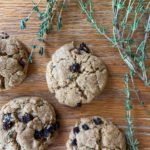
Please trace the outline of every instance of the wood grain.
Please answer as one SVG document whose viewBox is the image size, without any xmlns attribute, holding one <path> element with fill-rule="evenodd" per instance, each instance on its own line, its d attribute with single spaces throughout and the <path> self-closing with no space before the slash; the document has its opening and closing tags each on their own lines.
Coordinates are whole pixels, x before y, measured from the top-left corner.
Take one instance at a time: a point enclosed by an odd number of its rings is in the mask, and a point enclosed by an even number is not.
<svg viewBox="0 0 150 150">
<path fill-rule="evenodd" d="M 80 9 L 74 0 L 70 0 L 69 5 L 68 12 L 63 12 L 63 27 L 62 31 L 58 33 L 55 28 L 53 32 L 48 36 L 48 43 L 46 52 L 43 57 L 39 56 L 37 51 L 34 54 L 34 59 L 32 63 L 29 68 L 28 76 L 24 83 L 15 89 L 3 92 L 0 93 L 0 106 L 1 106 L 8 102 L 12 98 L 21 96 L 30 95 L 41 96 L 46 99 L 54 105 L 59 115 L 59 119 L 61 123 L 61 128 L 58 136 L 55 143 L 50 146 L 48 150 L 65 150 L 65 143 L 68 137 L 71 128 L 80 117 L 86 117 L 94 115 L 100 115 L 107 118 L 111 120 L 115 123 L 119 125 L 119 127 L 125 130 L 126 126 L 124 106 L 123 81 L 123 75 L 127 72 L 127 68 L 121 59 L 116 49 L 112 48 L 111 44 L 102 36 L 99 36 L 86 20 L 85 16 L 82 14 Z M 107 64 L 109 72 L 109 80 L 107 86 L 102 95 L 96 97 L 94 101 L 90 104 L 83 105 L 81 108 L 76 108 L 74 109 L 63 106 L 58 103 L 54 97 L 54 95 L 50 94 L 47 87 L 45 77 L 45 69 L 46 65 L 50 58 L 53 52 L 62 45 L 73 40 L 79 42 L 83 41 L 86 42 L 96 55 L 100 56 L 105 62 Z M 38 21 L 34 15 L 28 25 L 28 29 L 23 31 L 19 30 L 19 23 L 20 19 L 26 16 L 30 12 L 32 4 L 30 0 L 0 0 L 0 30 L 8 33 L 11 35 L 16 36 L 24 42 L 28 46 L 36 42 L 36 33 L 38 29 Z M 150 119 L 139 105 L 134 95 L 133 94 L 134 100 L 134 109 L 133 113 L 136 135 L 140 142 L 140 150 L 146 150 L 150 149 Z M 111 29 L 111 21 L 112 17 L 111 4 L 111 0 L 94 0 L 97 12 L 96 18 L 109 28 Z M 150 94 L 150 89 L 143 86 L 143 84 L 137 78 L 136 80 L 138 85 L 141 90 L 143 100 L 146 102 L 148 108 L 150 109 L 150 104 L 149 100 Z M 40 6 L 44 9 L 44 4 Z"/>
</svg>

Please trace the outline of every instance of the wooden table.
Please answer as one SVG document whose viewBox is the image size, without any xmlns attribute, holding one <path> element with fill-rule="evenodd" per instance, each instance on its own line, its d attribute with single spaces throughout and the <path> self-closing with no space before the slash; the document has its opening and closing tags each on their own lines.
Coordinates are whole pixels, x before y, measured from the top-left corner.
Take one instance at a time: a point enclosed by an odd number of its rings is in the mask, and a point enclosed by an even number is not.
<svg viewBox="0 0 150 150">
<path fill-rule="evenodd" d="M 96 115 L 100 115 L 106 118 L 111 120 L 115 123 L 119 125 L 119 127 L 125 130 L 127 124 L 125 119 L 124 102 L 125 97 L 123 91 L 124 86 L 123 79 L 124 74 L 126 73 L 128 69 L 121 59 L 116 49 L 112 48 L 112 46 L 103 36 L 99 36 L 96 32 L 86 20 L 85 16 L 82 14 L 80 9 L 74 0 L 70 0 L 69 5 L 68 12 L 63 12 L 63 29 L 58 33 L 55 29 L 48 37 L 48 44 L 46 52 L 44 56 L 39 56 L 38 52 L 35 52 L 33 62 L 30 66 L 28 76 L 24 83 L 16 88 L 11 90 L 0 93 L 0 106 L 1 106 L 8 102 L 12 98 L 21 96 L 30 95 L 41 96 L 53 104 L 55 107 L 59 116 L 59 119 L 61 123 L 61 128 L 59 134 L 55 143 L 50 146 L 48 150 L 65 150 L 65 144 L 69 134 L 70 130 L 77 120 L 82 117 L 86 117 Z M 49 93 L 46 83 L 45 76 L 45 71 L 46 65 L 50 58 L 53 52 L 62 45 L 73 40 L 79 42 L 83 41 L 86 42 L 96 55 L 100 56 L 104 60 L 108 67 L 109 71 L 109 80 L 106 88 L 102 94 L 95 98 L 95 99 L 92 103 L 84 105 L 80 108 L 70 108 L 60 105 L 56 100 L 53 95 Z M 19 23 L 20 19 L 24 17 L 31 11 L 32 5 L 31 0 L 0 0 L 0 30 L 6 32 L 11 35 L 16 36 L 29 46 L 35 42 L 36 42 L 36 33 L 38 29 L 38 21 L 34 15 L 28 25 L 28 30 L 21 31 L 19 28 Z M 150 149 L 150 120 L 141 107 L 133 95 L 134 110 L 132 114 L 133 114 L 134 118 L 135 132 L 137 137 L 140 142 L 140 150 Z M 94 0 L 97 13 L 96 17 L 98 21 L 100 21 L 105 25 L 111 28 L 112 11 L 111 6 L 111 0 Z M 149 108 L 150 110 L 150 106 L 149 97 L 150 97 L 149 88 L 145 88 L 141 82 L 137 78 L 137 85 L 141 90 L 143 99 Z"/>
</svg>

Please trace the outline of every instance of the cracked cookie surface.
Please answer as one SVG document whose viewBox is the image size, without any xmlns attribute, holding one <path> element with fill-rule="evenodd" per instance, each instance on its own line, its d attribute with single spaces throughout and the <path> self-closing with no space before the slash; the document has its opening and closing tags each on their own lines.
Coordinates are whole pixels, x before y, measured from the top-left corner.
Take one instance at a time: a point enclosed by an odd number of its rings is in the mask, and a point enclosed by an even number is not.
<svg viewBox="0 0 150 150">
<path fill-rule="evenodd" d="M 57 130 L 59 126 L 58 122 L 56 121 L 56 117 L 54 109 L 51 104 L 39 97 L 21 97 L 13 100 L 3 106 L 0 112 L 0 149 L 3 150 L 45 150 L 46 147 L 53 142 L 57 134 Z"/>
<path fill-rule="evenodd" d="M 6 33 L 2 32 L 1 34 L 0 32 L 0 91 L 9 89 L 18 85 L 24 80 L 27 74 L 28 64 L 28 54 L 27 49 L 20 41 L 13 37 L 11 37 Z"/>
<path fill-rule="evenodd" d="M 64 104 L 73 107 L 75 107 L 83 103 L 88 103 L 92 101 L 95 96 L 102 92 L 106 84 L 108 75 L 106 67 L 99 57 L 97 57 L 91 54 L 89 50 L 84 43 L 80 45 L 80 49 L 76 48 L 75 47 L 73 43 L 70 43 L 63 46 L 56 51 L 52 56 L 52 60 L 48 63 L 46 71 L 46 76 L 48 87 L 50 91 L 50 92 L 55 93 L 55 96 L 61 104 Z"/>
<path fill-rule="evenodd" d="M 105 119 L 98 116 L 93 116 L 95 117 L 87 118 L 83 118 L 78 121 L 75 126 L 71 131 L 69 137 L 69 139 L 66 144 L 67 150 L 126 150 L 126 144 L 125 137 L 121 131 L 117 128 L 118 127 L 111 122 Z"/>
</svg>

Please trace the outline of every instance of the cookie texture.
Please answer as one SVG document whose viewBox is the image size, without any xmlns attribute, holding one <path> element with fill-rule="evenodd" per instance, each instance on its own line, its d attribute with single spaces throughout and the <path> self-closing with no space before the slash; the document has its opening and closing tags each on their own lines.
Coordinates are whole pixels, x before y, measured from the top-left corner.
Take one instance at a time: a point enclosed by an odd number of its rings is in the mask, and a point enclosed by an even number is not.
<svg viewBox="0 0 150 150">
<path fill-rule="evenodd" d="M 0 91 L 9 89 L 18 85 L 24 80 L 27 74 L 28 62 L 28 54 L 27 50 L 23 44 L 18 40 L 15 38 L 11 37 L 6 33 L 2 32 L 1 34 L 0 32 Z"/>
<path fill-rule="evenodd" d="M 94 97 L 101 93 L 103 90 L 106 84 L 107 80 L 107 71 L 106 67 L 99 57 L 94 56 L 90 51 L 86 44 L 82 43 L 79 48 L 76 48 L 73 43 L 71 43 L 67 44 L 58 49 L 52 56 L 52 60 L 48 63 L 46 71 L 46 76 L 47 82 L 50 92 L 55 93 L 55 96 L 61 104 L 64 104 L 73 107 L 80 105 L 83 103 L 88 103 L 92 101 Z"/>
<path fill-rule="evenodd" d="M 69 134 L 69 139 L 66 144 L 67 150 L 126 150 L 126 144 L 125 137 L 121 131 L 111 122 L 106 120 L 105 119 L 98 116 L 94 116 L 96 117 L 88 118 L 83 118 L 78 121 L 75 126 L 71 131 L 70 136 Z"/>
<path fill-rule="evenodd" d="M 45 150 L 46 147 L 53 142 L 57 134 L 57 130 L 59 126 L 58 122 L 56 121 L 56 117 L 54 109 L 51 104 L 41 98 L 37 97 L 21 97 L 13 100 L 3 106 L 0 112 L 0 149 L 3 150 Z"/>
</svg>

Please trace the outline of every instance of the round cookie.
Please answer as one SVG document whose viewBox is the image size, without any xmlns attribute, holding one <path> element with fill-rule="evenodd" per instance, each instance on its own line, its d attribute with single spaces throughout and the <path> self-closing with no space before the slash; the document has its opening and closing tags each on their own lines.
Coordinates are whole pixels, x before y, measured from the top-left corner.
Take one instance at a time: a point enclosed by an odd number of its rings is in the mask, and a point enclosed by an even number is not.
<svg viewBox="0 0 150 150">
<path fill-rule="evenodd" d="M 2 32 L 1 34 L 0 32 L 0 91 L 9 89 L 18 85 L 25 79 L 27 73 L 28 65 L 28 54 L 27 50 L 23 44 L 18 40 L 15 38 L 11 37 L 6 33 Z"/>
<path fill-rule="evenodd" d="M 76 48 L 73 43 L 71 43 L 67 44 L 58 49 L 52 56 L 52 60 L 48 63 L 46 71 L 46 76 L 48 87 L 50 91 L 50 92 L 55 93 L 55 96 L 61 104 L 64 104 L 73 107 L 81 105 L 83 103 L 88 103 L 92 101 L 94 97 L 101 93 L 106 85 L 108 74 L 106 67 L 99 57 L 92 55 L 89 49 L 86 45 L 87 44 L 82 43 L 79 48 Z"/>
<path fill-rule="evenodd" d="M 88 118 L 83 118 L 78 121 L 75 126 L 71 131 L 69 138 L 66 145 L 67 149 L 68 150 L 126 150 L 126 142 L 125 137 L 121 131 L 111 122 L 99 117 L 100 116 L 94 116 L 96 117 Z"/>
<path fill-rule="evenodd" d="M 13 100 L 3 106 L 0 112 L 0 149 L 5 150 L 45 150 L 46 147 L 53 142 L 57 134 L 57 130 L 59 126 L 58 122 L 56 121 L 56 117 L 54 109 L 51 104 L 41 98 L 37 97 L 21 97 Z"/>
</svg>

